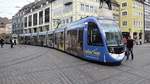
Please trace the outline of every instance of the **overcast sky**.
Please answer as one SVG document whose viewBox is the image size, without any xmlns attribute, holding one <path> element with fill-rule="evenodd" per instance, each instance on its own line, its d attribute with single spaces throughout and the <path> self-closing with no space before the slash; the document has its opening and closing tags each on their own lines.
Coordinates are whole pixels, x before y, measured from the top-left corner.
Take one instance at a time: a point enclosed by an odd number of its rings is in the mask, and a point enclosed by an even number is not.
<svg viewBox="0 0 150 84">
<path fill-rule="evenodd" d="M 34 1 L 35 0 L 0 0 L 0 17 L 8 17 L 10 20 L 14 14 L 17 13 L 18 10 L 22 8 L 20 7 L 24 7 L 23 6 L 30 3 Z"/>
</svg>

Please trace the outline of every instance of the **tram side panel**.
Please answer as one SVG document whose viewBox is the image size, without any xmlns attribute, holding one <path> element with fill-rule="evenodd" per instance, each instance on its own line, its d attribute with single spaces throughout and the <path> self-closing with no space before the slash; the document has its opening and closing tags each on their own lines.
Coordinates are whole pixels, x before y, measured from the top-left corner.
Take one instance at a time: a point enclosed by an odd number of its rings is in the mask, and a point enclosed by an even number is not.
<svg viewBox="0 0 150 84">
<path fill-rule="evenodd" d="M 31 43 L 31 37 L 29 36 L 25 36 L 25 44 L 30 45 Z"/>
<path fill-rule="evenodd" d="M 44 47 L 48 46 L 47 45 L 47 35 L 44 35 L 43 44 Z"/>
<path fill-rule="evenodd" d="M 32 45 L 35 45 L 36 46 L 38 42 L 38 37 L 37 36 L 33 36 L 32 39 Z"/>
<path fill-rule="evenodd" d="M 55 32 L 54 35 L 54 48 L 59 49 L 59 33 Z"/>
<path fill-rule="evenodd" d="M 53 48 L 54 42 L 54 35 L 52 34 L 48 34 L 47 43 L 47 47 L 49 47 Z"/>
<path fill-rule="evenodd" d="M 57 32 L 56 35 L 57 40 L 56 40 L 57 42 L 56 46 L 57 44 L 56 48 L 60 50 L 63 50 L 64 52 L 64 32 Z"/>
<path fill-rule="evenodd" d="M 38 44 L 39 46 L 43 46 L 43 45 L 44 41 L 43 43 L 44 35 L 39 35 L 39 39 Z"/>
</svg>

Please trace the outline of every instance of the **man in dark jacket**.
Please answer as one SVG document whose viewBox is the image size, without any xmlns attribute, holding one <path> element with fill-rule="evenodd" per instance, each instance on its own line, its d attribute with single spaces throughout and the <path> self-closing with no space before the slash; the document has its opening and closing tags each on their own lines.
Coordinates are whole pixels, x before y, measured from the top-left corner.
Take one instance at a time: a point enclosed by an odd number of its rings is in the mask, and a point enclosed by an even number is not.
<svg viewBox="0 0 150 84">
<path fill-rule="evenodd" d="M 3 38 L 2 40 L 1 38 L 0 41 L 1 48 L 3 48 L 4 42 Z"/>
<path fill-rule="evenodd" d="M 129 59 L 129 55 L 133 56 L 132 57 L 132 61 L 134 59 L 133 50 L 134 42 L 133 38 L 132 40 L 130 35 L 127 40 L 127 50 L 129 51 L 126 51 L 130 54 L 127 55 L 127 61 Z"/>
<path fill-rule="evenodd" d="M 14 44 L 12 39 L 10 39 L 10 44 L 12 49 Z"/>
</svg>

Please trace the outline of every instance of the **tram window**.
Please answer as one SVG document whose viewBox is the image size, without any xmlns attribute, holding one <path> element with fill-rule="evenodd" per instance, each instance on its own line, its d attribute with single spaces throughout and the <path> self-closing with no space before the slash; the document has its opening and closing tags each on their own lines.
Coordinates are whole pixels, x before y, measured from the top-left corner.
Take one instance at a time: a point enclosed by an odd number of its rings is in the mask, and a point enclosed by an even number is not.
<svg viewBox="0 0 150 84">
<path fill-rule="evenodd" d="M 81 27 L 79 30 L 78 42 L 80 46 L 80 47 L 83 51 L 83 29 Z"/>
<path fill-rule="evenodd" d="M 102 37 L 100 33 L 99 29 L 95 23 L 91 22 L 89 22 L 88 25 L 88 45 L 95 46 L 102 46 L 103 44 Z"/>
</svg>

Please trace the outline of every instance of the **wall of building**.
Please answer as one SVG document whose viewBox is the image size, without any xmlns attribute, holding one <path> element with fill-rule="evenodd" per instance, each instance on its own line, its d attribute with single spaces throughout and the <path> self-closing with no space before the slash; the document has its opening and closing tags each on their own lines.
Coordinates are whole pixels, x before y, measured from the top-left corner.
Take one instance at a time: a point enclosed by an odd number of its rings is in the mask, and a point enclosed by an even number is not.
<svg viewBox="0 0 150 84">
<path fill-rule="evenodd" d="M 1 18 L 0 16 L 0 34 L 4 34 L 2 33 L 6 34 L 10 34 L 11 28 L 11 20 L 10 20 L 7 18 Z"/>
<path fill-rule="evenodd" d="M 121 15 L 120 20 L 121 29 L 124 35 L 126 34 L 126 35 L 128 34 L 129 35 L 134 39 L 138 41 L 139 41 L 139 40 L 141 36 L 144 42 L 144 7 L 143 3 L 137 0 L 118 0 L 118 3 L 119 1 L 121 7 L 120 12 L 121 12 L 120 15 Z"/>
<path fill-rule="evenodd" d="M 62 26 L 69 23 L 73 21 L 75 21 L 88 16 L 98 16 L 99 14 L 99 0 L 56 0 L 51 3 L 49 2 L 45 2 L 45 5 L 41 4 L 39 8 L 34 10 L 33 9 L 27 10 L 30 12 L 26 13 L 22 13 L 22 17 L 20 16 L 20 12 L 14 16 L 13 24 L 15 25 L 13 30 L 16 31 L 23 28 L 19 27 L 16 25 L 21 25 L 23 21 L 23 26 L 24 32 L 22 33 L 35 33 L 47 31 L 55 29 L 57 26 L 59 21 L 61 22 L 60 26 Z M 119 17 L 120 12 L 119 11 L 120 7 L 119 4 L 113 3 L 113 12 L 114 18 L 115 18 L 117 23 L 119 24 Z M 38 22 L 42 20 L 40 19 L 39 19 L 41 11 L 43 11 L 43 13 L 41 13 L 43 16 L 43 23 L 41 24 Z M 36 25 L 33 24 L 35 20 L 34 15 L 37 14 L 37 19 L 36 17 L 37 23 Z M 24 19 L 21 21 L 18 21 L 18 19 L 19 17 Z M 49 13 L 45 14 L 45 13 L 48 8 Z M 49 21 L 47 22 L 45 22 L 45 19 L 49 19 Z"/>
<path fill-rule="evenodd" d="M 146 42 L 150 42 L 150 1 L 146 0 L 145 3 L 144 7 L 145 5 L 145 40 Z"/>
</svg>

